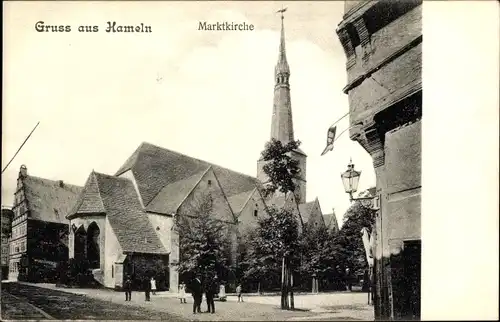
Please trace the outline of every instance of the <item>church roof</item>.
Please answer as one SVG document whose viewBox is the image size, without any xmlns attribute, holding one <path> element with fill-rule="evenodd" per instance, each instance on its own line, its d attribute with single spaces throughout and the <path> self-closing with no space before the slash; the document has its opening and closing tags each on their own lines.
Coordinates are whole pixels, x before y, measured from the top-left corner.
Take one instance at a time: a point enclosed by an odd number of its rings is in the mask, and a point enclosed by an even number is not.
<svg viewBox="0 0 500 322">
<path fill-rule="evenodd" d="M 164 187 L 148 205 L 146 208 L 147 211 L 167 214 L 171 214 L 175 213 L 182 203 L 188 194 L 194 189 L 197 184 L 201 179 L 203 175 L 206 171 L 203 171 L 185 179 L 168 184 Z"/>
<path fill-rule="evenodd" d="M 315 201 L 312 201 L 310 202 L 299 204 L 299 210 L 302 217 L 303 222 L 306 223 L 307 223 L 311 215 L 311 213 L 315 205 Z"/>
<path fill-rule="evenodd" d="M 306 223 L 310 220 L 313 215 L 322 215 L 320 207 L 318 197 L 314 200 L 306 203 L 299 204 L 299 210 L 302 217 L 303 222 Z M 318 211 L 314 213 L 313 213 L 315 209 L 318 209 Z M 318 206 L 318 208 L 314 207 Z"/>
<path fill-rule="evenodd" d="M 29 218 L 43 221 L 68 224 L 66 217 L 70 212 L 77 200 L 78 196 L 82 189 L 82 187 L 58 181 L 51 180 L 34 176 L 27 175 L 22 178 L 22 182 L 24 189 L 25 196 L 30 214 Z"/>
<path fill-rule="evenodd" d="M 235 215 L 237 215 L 241 212 L 248 201 L 250 199 L 252 194 L 257 188 L 255 188 L 249 191 L 245 191 L 241 193 L 234 195 L 228 198 L 228 201 L 232 210 Z"/>
<path fill-rule="evenodd" d="M 328 229 L 333 229 L 338 232 L 339 230 L 339 228 L 335 213 L 331 213 L 333 214 L 329 214 L 323 215 L 323 217 L 325 224 Z"/>
<path fill-rule="evenodd" d="M 79 203 L 74 210 L 75 214 L 70 214 L 69 219 L 79 214 L 95 213 L 104 211 L 123 251 L 128 252 L 146 253 L 163 254 L 167 253 L 152 226 L 139 200 L 139 197 L 131 180 L 103 174 L 92 171 L 87 181 L 86 185 L 80 197 Z"/>
<path fill-rule="evenodd" d="M 226 168 L 173 151 L 144 142 L 137 149 L 121 168 L 117 171 L 116 175 L 119 175 L 129 170 L 131 170 L 137 183 L 143 202 L 146 207 L 152 202 L 161 190 L 165 187 L 179 181 L 191 184 L 191 181 L 185 180 L 204 171 L 211 166 L 226 196 L 229 198 L 235 195 L 245 192 L 251 193 L 254 188 L 261 183 L 256 178 L 233 171 Z"/>
</svg>

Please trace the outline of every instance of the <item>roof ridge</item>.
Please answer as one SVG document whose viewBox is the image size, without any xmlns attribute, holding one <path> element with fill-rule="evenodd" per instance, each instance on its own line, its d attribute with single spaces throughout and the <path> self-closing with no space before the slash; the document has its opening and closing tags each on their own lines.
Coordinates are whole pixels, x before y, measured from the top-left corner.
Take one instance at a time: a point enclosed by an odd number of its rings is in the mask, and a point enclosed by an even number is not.
<svg viewBox="0 0 500 322">
<path fill-rule="evenodd" d="M 200 182 L 205 174 L 213 167 L 211 166 L 209 166 L 205 171 L 201 171 L 187 178 L 198 176 L 201 172 L 201 176 L 199 178 L 189 191 L 184 197 L 179 204 L 179 205 L 176 206 L 175 211 L 176 213 L 178 209 L 181 205 L 182 205 L 187 198 L 193 191 Z M 150 202 L 154 199 L 153 197 Z M 163 188 L 160 190 L 161 191 Z"/>
<path fill-rule="evenodd" d="M 107 209 L 104 204 L 102 195 L 101 194 L 100 183 L 96 175 L 99 173 L 94 171 L 94 169 L 91 174 L 92 175 L 94 175 L 96 182 L 97 190 L 100 202 L 100 203 L 105 211 L 107 211 Z"/>
<path fill-rule="evenodd" d="M 232 214 L 233 221 L 234 223 L 237 219 L 237 218 L 234 211 L 233 210 L 224 190 L 215 172 L 215 170 L 214 172 L 211 165 L 209 169 L 212 169 L 213 173 L 219 187 L 226 202 L 229 207 L 230 210 Z"/>
<path fill-rule="evenodd" d="M 256 177 L 237 171 L 228 168 L 211 162 L 194 157 L 184 153 L 167 148 L 147 142 L 142 142 L 140 148 L 144 145 L 149 145 L 156 148 L 170 152 L 177 154 L 181 156 L 187 157 L 197 161 L 209 164 L 211 166 L 219 167 L 239 174 L 253 179 L 258 180 Z"/>
<path fill-rule="evenodd" d="M 149 144 L 149 143 L 143 141 L 125 161 L 122 165 L 118 170 L 115 175 L 118 176 L 131 169 L 137 160 L 138 155 L 139 155 L 141 150 L 144 145 Z M 133 164 L 128 164 L 131 163 Z"/>
<path fill-rule="evenodd" d="M 174 181 L 163 186 L 151 199 L 147 205 L 145 205 L 145 210 L 151 204 L 166 187 L 178 182 L 182 181 L 195 177 L 200 176 L 200 177 L 194 185 L 193 190 L 200 181 L 203 176 L 211 167 L 212 166 L 208 166 L 205 170 L 197 172 L 196 173 L 192 175 L 176 181 Z M 178 207 L 180 207 L 189 194 L 191 193 L 192 189 L 191 189 L 187 195 L 183 198 L 180 204 L 176 207 L 176 212 Z"/>
<path fill-rule="evenodd" d="M 258 190 L 256 186 L 249 195 L 246 200 L 241 207 L 238 212 L 238 213 L 242 211 L 248 203 L 251 198 L 255 192 L 257 190 Z M 243 192 L 241 193 L 245 193 L 247 192 Z"/>
<path fill-rule="evenodd" d="M 67 183 L 63 180 L 57 180 L 49 179 L 37 176 L 29 175 L 27 175 L 24 179 L 28 178 L 29 179 L 33 179 L 43 181 L 49 181 L 52 183 L 56 184 L 61 181 L 65 183 L 63 184 L 67 186 L 72 186 L 78 188 L 83 188 L 83 187 L 75 184 L 69 183 Z"/>
</svg>

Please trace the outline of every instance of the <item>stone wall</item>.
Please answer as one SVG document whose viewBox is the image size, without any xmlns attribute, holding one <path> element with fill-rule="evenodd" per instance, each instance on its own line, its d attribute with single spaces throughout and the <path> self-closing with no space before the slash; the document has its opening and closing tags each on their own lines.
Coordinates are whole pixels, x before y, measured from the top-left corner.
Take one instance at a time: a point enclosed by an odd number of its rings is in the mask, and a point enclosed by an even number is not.
<svg viewBox="0 0 500 322">
<path fill-rule="evenodd" d="M 119 261 L 122 256 L 124 258 L 123 251 L 113 230 L 107 218 L 106 217 L 105 224 L 105 234 L 106 238 L 104 244 L 105 251 L 104 260 L 105 265 L 103 271 L 104 282 L 104 286 L 110 288 L 114 288 L 117 286 L 122 286 L 123 280 L 123 275 L 119 276 L 120 274 L 115 275 L 115 270 L 114 266 L 117 261 Z M 117 269 L 118 273 L 123 273 L 119 271 L 122 269 Z"/>
</svg>

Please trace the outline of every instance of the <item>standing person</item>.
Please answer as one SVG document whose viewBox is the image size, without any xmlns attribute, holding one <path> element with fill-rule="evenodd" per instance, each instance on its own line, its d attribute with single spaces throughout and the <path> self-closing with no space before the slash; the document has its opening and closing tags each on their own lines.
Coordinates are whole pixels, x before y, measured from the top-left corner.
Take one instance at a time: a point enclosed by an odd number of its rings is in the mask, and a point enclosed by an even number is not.
<svg viewBox="0 0 500 322">
<path fill-rule="evenodd" d="M 132 286 L 132 282 L 129 276 L 127 275 L 125 279 L 124 286 L 125 293 L 126 297 L 126 301 L 131 301 L 131 294 Z"/>
<path fill-rule="evenodd" d="M 215 313 L 215 306 L 214 299 L 215 295 L 217 292 L 217 277 L 213 278 L 213 279 L 209 277 L 206 286 L 205 292 L 206 296 L 207 310 L 208 313 Z"/>
<path fill-rule="evenodd" d="M 224 282 L 222 283 L 221 284 L 219 290 L 219 300 L 222 301 L 226 301 L 226 295 Z"/>
<path fill-rule="evenodd" d="M 179 286 L 179 295 L 180 303 L 187 303 L 186 301 L 185 284 L 183 283 L 182 282 Z"/>
<path fill-rule="evenodd" d="M 130 301 L 132 298 L 132 279 L 131 281 L 130 276 L 127 275 L 125 278 L 125 282 L 123 284 L 123 289 L 125 292 L 125 301 Z"/>
<path fill-rule="evenodd" d="M 201 277 L 198 273 L 193 281 L 192 280 L 191 286 L 191 290 L 194 301 L 193 304 L 193 314 L 200 313 L 201 313 L 201 305 L 203 290 L 202 286 Z"/>
<path fill-rule="evenodd" d="M 352 276 L 351 272 L 349 268 L 346 268 L 346 278 L 347 290 L 352 291 Z"/>
<path fill-rule="evenodd" d="M 236 289 L 236 291 L 238 298 L 238 302 L 244 302 L 242 296 L 242 288 L 241 283 L 239 283 Z"/>
<path fill-rule="evenodd" d="M 144 280 L 145 297 L 145 301 L 150 301 L 151 283 L 150 279 L 146 277 Z"/>
<path fill-rule="evenodd" d="M 156 279 L 155 281 L 154 277 L 152 277 L 150 282 L 151 284 L 152 294 L 155 295 L 156 295 Z"/>
</svg>

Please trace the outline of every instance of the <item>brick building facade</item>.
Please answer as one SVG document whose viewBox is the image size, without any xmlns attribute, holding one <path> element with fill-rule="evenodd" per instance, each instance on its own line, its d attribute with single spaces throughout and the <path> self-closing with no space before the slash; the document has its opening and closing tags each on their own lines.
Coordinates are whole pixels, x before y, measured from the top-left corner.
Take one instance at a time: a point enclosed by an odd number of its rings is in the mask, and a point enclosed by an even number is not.
<svg viewBox="0 0 500 322">
<path fill-rule="evenodd" d="M 397 319 L 420 319 L 421 209 L 421 138 L 422 92 L 421 70 L 422 54 L 421 1 L 346 1 L 343 19 L 338 26 L 337 33 L 346 54 L 347 86 L 343 89 L 349 98 L 351 131 L 349 136 L 361 145 L 372 157 L 376 175 L 376 193 L 380 198 L 380 208 L 377 214 L 375 228 L 375 316 L 377 320 Z"/>
</svg>

